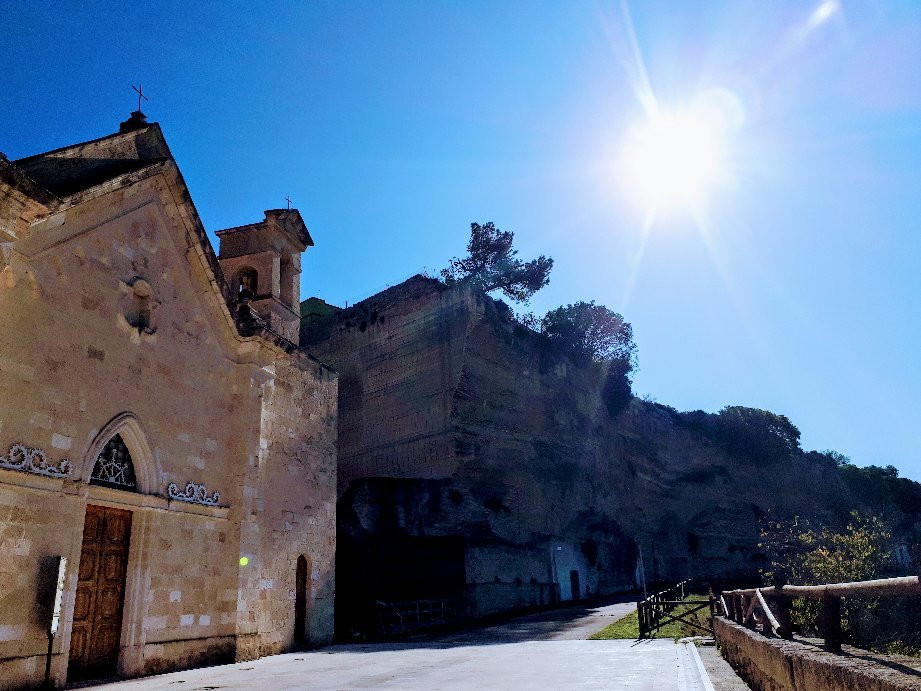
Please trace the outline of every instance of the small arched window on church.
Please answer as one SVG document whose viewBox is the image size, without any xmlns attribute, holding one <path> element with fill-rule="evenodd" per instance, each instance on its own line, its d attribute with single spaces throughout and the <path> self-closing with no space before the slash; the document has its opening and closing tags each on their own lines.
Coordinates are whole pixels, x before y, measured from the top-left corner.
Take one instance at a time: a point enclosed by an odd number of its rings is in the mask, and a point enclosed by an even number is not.
<svg viewBox="0 0 921 691">
<path fill-rule="evenodd" d="M 246 297 L 252 298 L 257 295 L 258 283 L 258 272 L 253 268 L 244 268 L 239 273 L 237 294 L 239 298 Z"/>
<path fill-rule="evenodd" d="M 136 479 L 130 454 L 120 435 L 116 434 L 108 441 L 96 460 L 90 479 L 90 484 L 131 491 L 136 491 Z"/>
</svg>

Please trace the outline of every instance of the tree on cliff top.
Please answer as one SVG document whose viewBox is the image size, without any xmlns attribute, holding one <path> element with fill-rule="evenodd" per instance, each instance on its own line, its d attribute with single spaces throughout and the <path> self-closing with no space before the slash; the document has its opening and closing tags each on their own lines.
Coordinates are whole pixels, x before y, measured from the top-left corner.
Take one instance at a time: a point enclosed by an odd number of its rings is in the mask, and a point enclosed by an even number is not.
<svg viewBox="0 0 921 691">
<path fill-rule="evenodd" d="M 451 259 L 448 267 L 441 271 L 441 276 L 450 284 L 464 281 L 473 283 L 486 292 L 499 290 L 514 301 L 527 301 L 532 295 L 549 282 L 549 274 L 554 260 L 542 255 L 528 263 L 516 258 L 517 250 L 513 249 L 514 234 L 510 231 L 500 231 L 491 221 L 482 225 L 471 222 L 471 237 L 468 243 L 468 257 Z"/>
<path fill-rule="evenodd" d="M 632 327 L 620 314 L 614 312 L 603 305 L 596 305 L 594 301 L 587 302 L 582 301 L 550 310 L 540 321 L 541 332 L 553 343 L 562 346 L 566 351 L 580 359 L 600 361 L 618 360 L 625 363 L 628 371 L 632 372 L 636 365 L 636 347 L 633 340 Z"/>
<path fill-rule="evenodd" d="M 698 432 L 724 448 L 731 455 L 750 458 L 758 462 L 771 463 L 786 460 L 802 452 L 800 445 L 800 431 L 786 416 L 760 409 L 741 406 L 726 406 L 716 414 L 694 411 L 680 413 L 678 420 L 685 426 Z"/>
<path fill-rule="evenodd" d="M 560 348 L 577 362 L 599 361 L 607 363 L 607 371 L 602 396 L 610 414 L 614 417 L 628 405 L 632 397 L 631 379 L 637 365 L 637 349 L 633 340 L 632 327 L 618 314 L 604 306 L 589 302 L 582 301 L 551 310 L 540 320 L 540 331 L 550 343 Z"/>
</svg>

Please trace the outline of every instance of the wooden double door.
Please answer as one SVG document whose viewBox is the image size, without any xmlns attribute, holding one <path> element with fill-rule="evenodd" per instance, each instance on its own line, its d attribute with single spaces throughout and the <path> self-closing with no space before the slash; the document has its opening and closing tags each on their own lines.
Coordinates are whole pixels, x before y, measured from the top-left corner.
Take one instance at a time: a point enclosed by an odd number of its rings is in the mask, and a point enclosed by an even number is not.
<svg viewBox="0 0 921 691">
<path fill-rule="evenodd" d="M 132 513 L 128 511 L 105 507 L 89 505 L 86 513 L 71 636 L 68 679 L 75 680 L 106 677 L 116 674 L 122 625 L 122 618 Z"/>
</svg>

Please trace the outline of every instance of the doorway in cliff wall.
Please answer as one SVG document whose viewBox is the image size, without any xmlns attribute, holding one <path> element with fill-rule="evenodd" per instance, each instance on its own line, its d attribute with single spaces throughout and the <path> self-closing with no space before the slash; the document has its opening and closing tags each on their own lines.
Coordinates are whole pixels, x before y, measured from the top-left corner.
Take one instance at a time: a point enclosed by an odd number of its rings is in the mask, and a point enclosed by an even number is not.
<svg viewBox="0 0 921 691">
<path fill-rule="evenodd" d="M 311 598 L 311 560 L 303 554 L 297 557 L 295 584 L 295 621 L 294 642 L 296 647 L 305 647 L 310 643 L 309 626 L 309 605 Z"/>
<path fill-rule="evenodd" d="M 582 595 L 580 585 L 580 578 L 578 570 L 570 570 L 571 599 L 575 601 L 581 599 Z"/>
</svg>

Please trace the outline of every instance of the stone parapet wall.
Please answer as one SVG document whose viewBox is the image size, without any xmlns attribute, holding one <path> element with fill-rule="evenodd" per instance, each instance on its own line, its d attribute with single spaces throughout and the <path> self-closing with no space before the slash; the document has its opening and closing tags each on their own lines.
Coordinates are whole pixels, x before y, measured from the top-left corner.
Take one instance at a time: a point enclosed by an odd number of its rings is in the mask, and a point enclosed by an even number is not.
<svg viewBox="0 0 921 691">
<path fill-rule="evenodd" d="M 555 604 L 559 601 L 558 592 L 558 584 L 550 583 L 526 583 L 468 583 L 467 588 L 466 601 L 468 617 L 475 618 L 497 613 L 519 610 L 530 610 Z"/>
<path fill-rule="evenodd" d="M 862 650 L 845 647 L 844 655 L 837 655 L 806 643 L 766 637 L 721 617 L 714 618 L 715 635 L 722 655 L 754 691 L 900 691 L 921 689 L 921 661 L 872 654 Z"/>
</svg>

